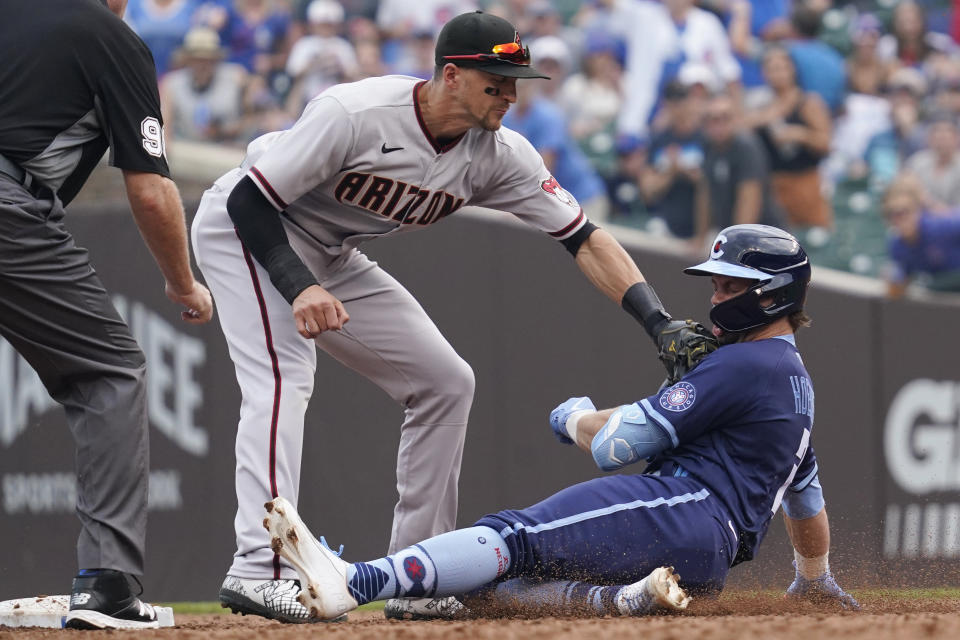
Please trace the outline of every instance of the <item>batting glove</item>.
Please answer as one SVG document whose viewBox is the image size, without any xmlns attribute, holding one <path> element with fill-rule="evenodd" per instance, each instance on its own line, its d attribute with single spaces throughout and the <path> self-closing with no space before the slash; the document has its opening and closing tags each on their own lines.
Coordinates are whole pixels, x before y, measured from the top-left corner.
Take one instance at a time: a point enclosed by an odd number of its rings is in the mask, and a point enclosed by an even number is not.
<svg viewBox="0 0 960 640">
<path fill-rule="evenodd" d="M 569 436 L 566 428 L 567 419 L 575 412 L 588 410 L 595 412 L 596 408 L 589 397 L 573 397 L 558 406 L 550 413 L 549 422 L 555 435 L 559 441 L 565 444 L 572 444 L 573 442 Z"/>
<path fill-rule="evenodd" d="M 837 603 L 845 610 L 860 610 L 860 606 L 854 597 L 842 590 L 829 570 L 814 580 L 803 577 L 798 570 L 792 583 L 787 590 L 786 597 L 804 600 L 818 604 Z"/>
</svg>

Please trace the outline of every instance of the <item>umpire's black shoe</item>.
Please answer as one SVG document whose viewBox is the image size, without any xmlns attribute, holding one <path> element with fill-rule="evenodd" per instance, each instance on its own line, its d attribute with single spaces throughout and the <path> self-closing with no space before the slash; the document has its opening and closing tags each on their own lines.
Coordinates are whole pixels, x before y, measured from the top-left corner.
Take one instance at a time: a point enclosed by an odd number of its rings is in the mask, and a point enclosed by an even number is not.
<svg viewBox="0 0 960 640">
<path fill-rule="evenodd" d="M 143 629 L 159 627 L 158 616 L 153 606 L 141 601 L 131 587 L 131 580 L 136 581 L 134 577 L 119 571 L 103 569 L 82 570 L 74 579 L 69 611 L 63 626 L 74 629 Z"/>
</svg>

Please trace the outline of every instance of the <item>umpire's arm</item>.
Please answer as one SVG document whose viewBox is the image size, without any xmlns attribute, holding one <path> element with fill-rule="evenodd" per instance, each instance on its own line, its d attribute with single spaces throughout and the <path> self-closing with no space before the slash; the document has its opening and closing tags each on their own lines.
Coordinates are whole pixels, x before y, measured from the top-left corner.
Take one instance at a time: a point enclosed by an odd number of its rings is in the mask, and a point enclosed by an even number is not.
<svg viewBox="0 0 960 640">
<path fill-rule="evenodd" d="M 128 198 L 137 225 L 144 240 L 166 280 L 166 295 L 173 301 L 188 308 L 182 315 L 183 319 L 191 323 L 207 322 L 212 316 L 212 302 L 208 290 L 195 279 L 190 265 L 184 211 L 176 185 L 167 177 L 154 173 L 124 170 L 123 174 Z"/>
</svg>

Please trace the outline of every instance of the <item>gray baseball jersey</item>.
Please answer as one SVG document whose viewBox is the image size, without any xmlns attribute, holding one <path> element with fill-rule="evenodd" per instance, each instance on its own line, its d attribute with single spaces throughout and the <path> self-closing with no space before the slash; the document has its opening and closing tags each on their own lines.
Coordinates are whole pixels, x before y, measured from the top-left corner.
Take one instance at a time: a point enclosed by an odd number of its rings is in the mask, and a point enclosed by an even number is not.
<svg viewBox="0 0 960 640">
<path fill-rule="evenodd" d="M 305 409 L 313 388 L 317 346 L 376 383 L 405 408 L 397 470 L 399 501 L 396 506 L 389 552 L 454 527 L 460 459 L 474 385 L 472 370 L 456 353 L 413 297 L 395 280 L 355 249 L 366 238 L 427 227 L 468 203 L 508 211 L 560 241 L 577 232 L 586 222 L 578 203 L 552 177 L 534 148 L 515 131 L 472 129 L 454 140 L 435 140 L 423 123 L 415 93 L 423 82 L 410 77 L 388 76 L 332 87 L 311 101 L 292 129 L 265 135 L 250 143 L 244 164 L 221 178 L 204 195 L 191 232 L 198 263 L 215 298 L 243 397 L 237 441 L 237 551 L 229 574 L 246 578 L 296 578 L 270 550 L 268 534 L 262 527 L 262 503 L 279 494 L 297 503 Z M 292 245 L 323 287 L 343 303 L 351 318 L 342 330 L 324 332 L 310 342 L 298 335 L 290 306 L 270 283 L 266 272 L 241 245 L 225 207 L 231 189 L 246 174 L 281 214 Z"/>
</svg>

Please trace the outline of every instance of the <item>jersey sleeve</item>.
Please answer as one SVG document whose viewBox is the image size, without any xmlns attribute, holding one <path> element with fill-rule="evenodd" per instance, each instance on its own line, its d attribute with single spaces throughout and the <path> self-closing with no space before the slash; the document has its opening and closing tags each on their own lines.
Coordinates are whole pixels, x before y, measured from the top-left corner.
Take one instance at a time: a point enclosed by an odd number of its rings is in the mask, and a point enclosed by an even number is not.
<svg viewBox="0 0 960 640">
<path fill-rule="evenodd" d="M 246 172 L 275 208 L 281 211 L 298 198 L 340 171 L 354 140 L 354 129 L 349 117 L 339 101 L 329 96 L 320 96 L 309 103 L 300 118 L 291 128 L 279 135 Z"/>
<path fill-rule="evenodd" d="M 819 479 L 817 461 L 812 446 L 810 446 L 799 466 L 793 482 L 783 496 L 782 506 L 787 516 L 796 520 L 806 519 L 817 515 L 824 507 L 825 503 Z"/>
<path fill-rule="evenodd" d="M 803 491 L 817 476 L 819 470 L 815 453 L 812 445 L 808 447 L 804 457 L 801 462 L 794 477 L 794 482 L 789 486 L 790 491 L 797 492 Z"/>
<path fill-rule="evenodd" d="M 699 366 L 677 383 L 639 401 L 639 405 L 651 420 L 664 429 L 670 437 L 673 448 L 692 441 L 711 430 L 719 419 L 729 420 L 729 416 L 746 414 L 755 396 L 744 388 L 743 382 L 745 378 L 738 373 L 739 363 L 734 352 L 734 344 L 708 355 Z"/>
<path fill-rule="evenodd" d="M 527 140 L 514 132 L 510 132 L 516 144 L 497 158 L 499 166 L 485 186 L 475 191 L 479 194 L 471 200 L 470 204 L 505 211 L 515 215 L 526 223 L 548 234 L 558 240 L 563 240 L 574 234 L 586 223 L 586 219 L 576 199 L 560 185 L 547 169 L 541 157 Z"/>
<path fill-rule="evenodd" d="M 110 147 L 110 164 L 121 169 L 154 173 L 169 177 L 169 170 L 166 159 L 160 104 L 155 67 L 151 53 L 141 39 L 125 24 L 118 22 L 117 26 L 122 32 L 110 34 L 108 42 L 98 42 L 94 46 L 104 46 L 105 63 L 99 65 L 96 81 L 96 103 L 102 125 Z"/>
</svg>

